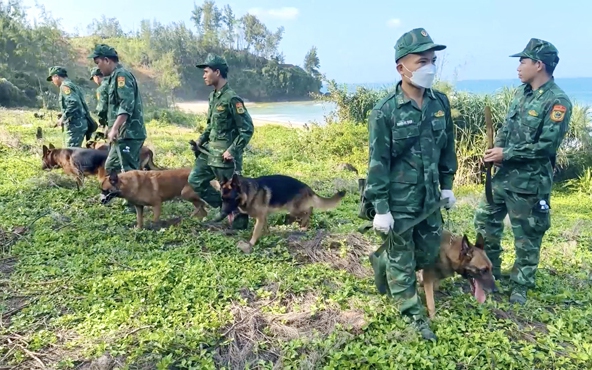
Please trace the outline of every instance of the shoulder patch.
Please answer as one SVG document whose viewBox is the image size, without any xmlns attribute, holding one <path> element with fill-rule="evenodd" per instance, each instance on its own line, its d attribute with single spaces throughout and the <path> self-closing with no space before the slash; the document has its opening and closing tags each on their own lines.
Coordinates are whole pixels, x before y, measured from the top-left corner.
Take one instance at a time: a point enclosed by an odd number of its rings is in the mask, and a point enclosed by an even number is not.
<svg viewBox="0 0 592 370">
<path fill-rule="evenodd" d="M 242 102 L 237 102 L 235 105 L 236 109 L 238 114 L 242 114 L 246 112 L 245 111 L 244 106 Z"/>
<path fill-rule="evenodd" d="M 530 116 L 537 117 L 538 115 L 538 113 L 534 110 L 529 110 L 528 113 Z"/>
<path fill-rule="evenodd" d="M 434 115 L 436 117 L 443 117 L 445 114 L 443 110 L 441 110 L 437 111 Z"/>
<path fill-rule="evenodd" d="M 69 95 L 71 94 L 71 90 L 69 86 L 63 85 L 62 88 L 62 90 L 65 95 Z"/>
<path fill-rule="evenodd" d="M 117 79 L 117 83 L 118 87 L 124 87 L 125 85 L 125 77 L 123 76 L 118 76 Z"/>
<path fill-rule="evenodd" d="M 564 118 L 566 111 L 567 110 L 565 106 L 557 104 L 553 106 L 550 117 L 553 122 L 562 122 Z"/>
</svg>

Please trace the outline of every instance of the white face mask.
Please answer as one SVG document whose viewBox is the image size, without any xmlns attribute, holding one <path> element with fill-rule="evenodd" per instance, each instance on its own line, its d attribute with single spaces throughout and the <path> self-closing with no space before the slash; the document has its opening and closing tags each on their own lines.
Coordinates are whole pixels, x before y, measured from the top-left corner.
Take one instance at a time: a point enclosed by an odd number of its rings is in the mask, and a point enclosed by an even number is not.
<svg viewBox="0 0 592 370">
<path fill-rule="evenodd" d="M 436 70 L 436 66 L 433 64 L 429 64 L 424 66 L 413 72 L 409 71 L 409 70 L 406 66 L 402 64 L 407 71 L 411 72 L 412 76 L 409 79 L 412 84 L 418 87 L 423 88 L 431 88 L 435 78 Z"/>
</svg>

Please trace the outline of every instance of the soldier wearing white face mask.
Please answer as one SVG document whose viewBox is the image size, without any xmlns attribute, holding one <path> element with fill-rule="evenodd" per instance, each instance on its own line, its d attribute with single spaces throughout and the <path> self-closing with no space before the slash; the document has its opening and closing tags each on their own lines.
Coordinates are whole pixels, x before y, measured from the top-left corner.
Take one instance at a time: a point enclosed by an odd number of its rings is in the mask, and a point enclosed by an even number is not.
<svg viewBox="0 0 592 370">
<path fill-rule="evenodd" d="M 394 92 L 376 104 L 369 117 L 369 167 L 364 197 L 374 205 L 376 213 L 373 224 L 375 230 L 386 233 L 398 224 L 405 224 L 417 218 L 442 198 L 449 198 L 447 208 L 451 208 L 456 201 L 452 189 L 453 182 L 457 167 L 453 126 L 449 101 L 446 95 L 431 88 L 435 77 L 435 51 L 443 50 L 447 46 L 435 44 L 423 28 L 417 28 L 406 33 L 397 41 L 395 57 L 402 81 L 398 83 Z M 443 221 L 439 210 L 412 229 L 400 235 L 405 242 L 401 245 L 393 246 L 379 257 L 372 255 L 371 260 L 377 279 L 376 284 L 380 293 L 388 293 L 401 303 L 400 313 L 409 319 L 425 339 L 437 339 L 431 330 L 423 307 L 417 294 L 415 272 L 433 263 L 438 257 Z"/>
</svg>

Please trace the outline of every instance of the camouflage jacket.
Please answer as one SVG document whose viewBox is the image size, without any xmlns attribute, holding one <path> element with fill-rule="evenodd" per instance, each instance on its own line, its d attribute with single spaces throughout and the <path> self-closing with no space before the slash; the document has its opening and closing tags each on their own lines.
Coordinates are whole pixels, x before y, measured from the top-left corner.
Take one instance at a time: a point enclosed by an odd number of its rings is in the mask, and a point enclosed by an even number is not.
<svg viewBox="0 0 592 370">
<path fill-rule="evenodd" d="M 553 180 L 553 166 L 557 152 L 568 130 L 572 111 L 572 106 L 571 102 L 563 90 L 551 79 L 534 92 L 530 85 L 524 84 L 520 86 L 510 106 L 505 122 L 498 130 L 495 141 L 495 147 L 503 147 L 503 158 L 501 166 L 493 177 L 493 182 L 499 184 L 511 191 L 524 194 L 550 194 Z"/>
<path fill-rule="evenodd" d="M 60 87 L 59 99 L 61 110 L 63 117 L 64 126 L 69 128 L 69 123 L 79 120 L 86 117 L 86 111 L 82 102 L 81 99 L 84 99 L 84 95 L 78 86 L 74 84 L 71 80 L 65 78 Z"/>
<path fill-rule="evenodd" d="M 99 86 L 96 90 L 96 96 L 97 100 L 96 113 L 99 118 L 99 123 L 104 126 L 108 125 L 108 108 L 109 90 L 109 86 L 108 79 L 104 78 Z"/>
<path fill-rule="evenodd" d="M 146 139 L 147 135 L 144 122 L 142 101 L 137 81 L 133 74 L 122 66 L 118 65 L 108 77 L 108 89 L 109 129 L 113 126 L 117 117 L 122 114 L 127 114 L 128 118 L 120 128 L 119 137 L 122 139 Z"/>
<path fill-rule="evenodd" d="M 254 126 L 250 115 L 245 107 L 242 100 L 227 84 L 218 91 L 212 92 L 209 97 L 209 108 L 208 112 L 207 127 L 199 138 L 200 144 L 210 143 L 209 147 L 221 152 L 228 150 L 233 157 L 240 158 L 246 146 L 252 138 L 254 131 Z"/>
<path fill-rule="evenodd" d="M 423 104 L 421 110 L 415 102 L 404 95 L 400 81 L 394 92 L 377 103 L 369 115 L 369 167 L 364 197 L 374 205 L 377 213 L 381 214 L 389 212 L 416 213 L 429 207 L 439 200 L 441 189 L 451 189 L 457 168 L 457 159 L 455 151 L 455 139 L 449 101 L 445 94 L 431 89 L 425 89 Z"/>
</svg>

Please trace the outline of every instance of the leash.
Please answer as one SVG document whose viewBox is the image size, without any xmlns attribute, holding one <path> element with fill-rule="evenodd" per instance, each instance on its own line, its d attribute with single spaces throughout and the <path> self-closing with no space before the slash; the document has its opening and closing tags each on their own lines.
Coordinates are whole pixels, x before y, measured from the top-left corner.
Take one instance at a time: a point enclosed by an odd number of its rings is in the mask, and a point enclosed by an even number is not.
<svg viewBox="0 0 592 370">
<path fill-rule="evenodd" d="M 123 164 L 123 161 L 121 151 L 117 140 L 115 140 L 111 143 L 116 146 L 115 147 L 119 160 L 121 168 L 122 173 L 126 172 L 125 171 Z"/>
<path fill-rule="evenodd" d="M 418 224 L 426 219 L 435 212 L 449 202 L 449 198 L 444 198 L 436 203 L 426 211 L 422 213 L 419 217 L 410 222 L 406 224 L 401 228 L 395 232 L 395 231 L 392 227 L 389 232 L 389 237 L 393 237 L 397 238 L 402 239 L 399 235 L 409 230 Z M 388 239 L 374 252 L 373 252 L 378 258 L 387 247 L 389 243 Z M 367 223 L 358 229 L 359 232 L 363 234 L 373 228 L 372 223 Z"/>
<path fill-rule="evenodd" d="M 485 193 L 487 201 L 490 205 L 494 204 L 493 198 L 492 183 L 492 171 L 493 163 L 489 162 L 490 163 L 485 163 L 486 169 Z M 485 119 L 486 123 L 487 143 L 488 149 L 492 149 L 494 145 L 493 140 L 493 127 L 491 111 L 489 106 L 485 106 Z"/>
<path fill-rule="evenodd" d="M 213 154 L 206 149 L 199 145 L 196 145 L 196 148 L 202 153 L 208 156 L 213 156 Z M 236 160 L 233 160 L 233 167 L 234 165 L 233 173 L 236 173 Z"/>
</svg>

